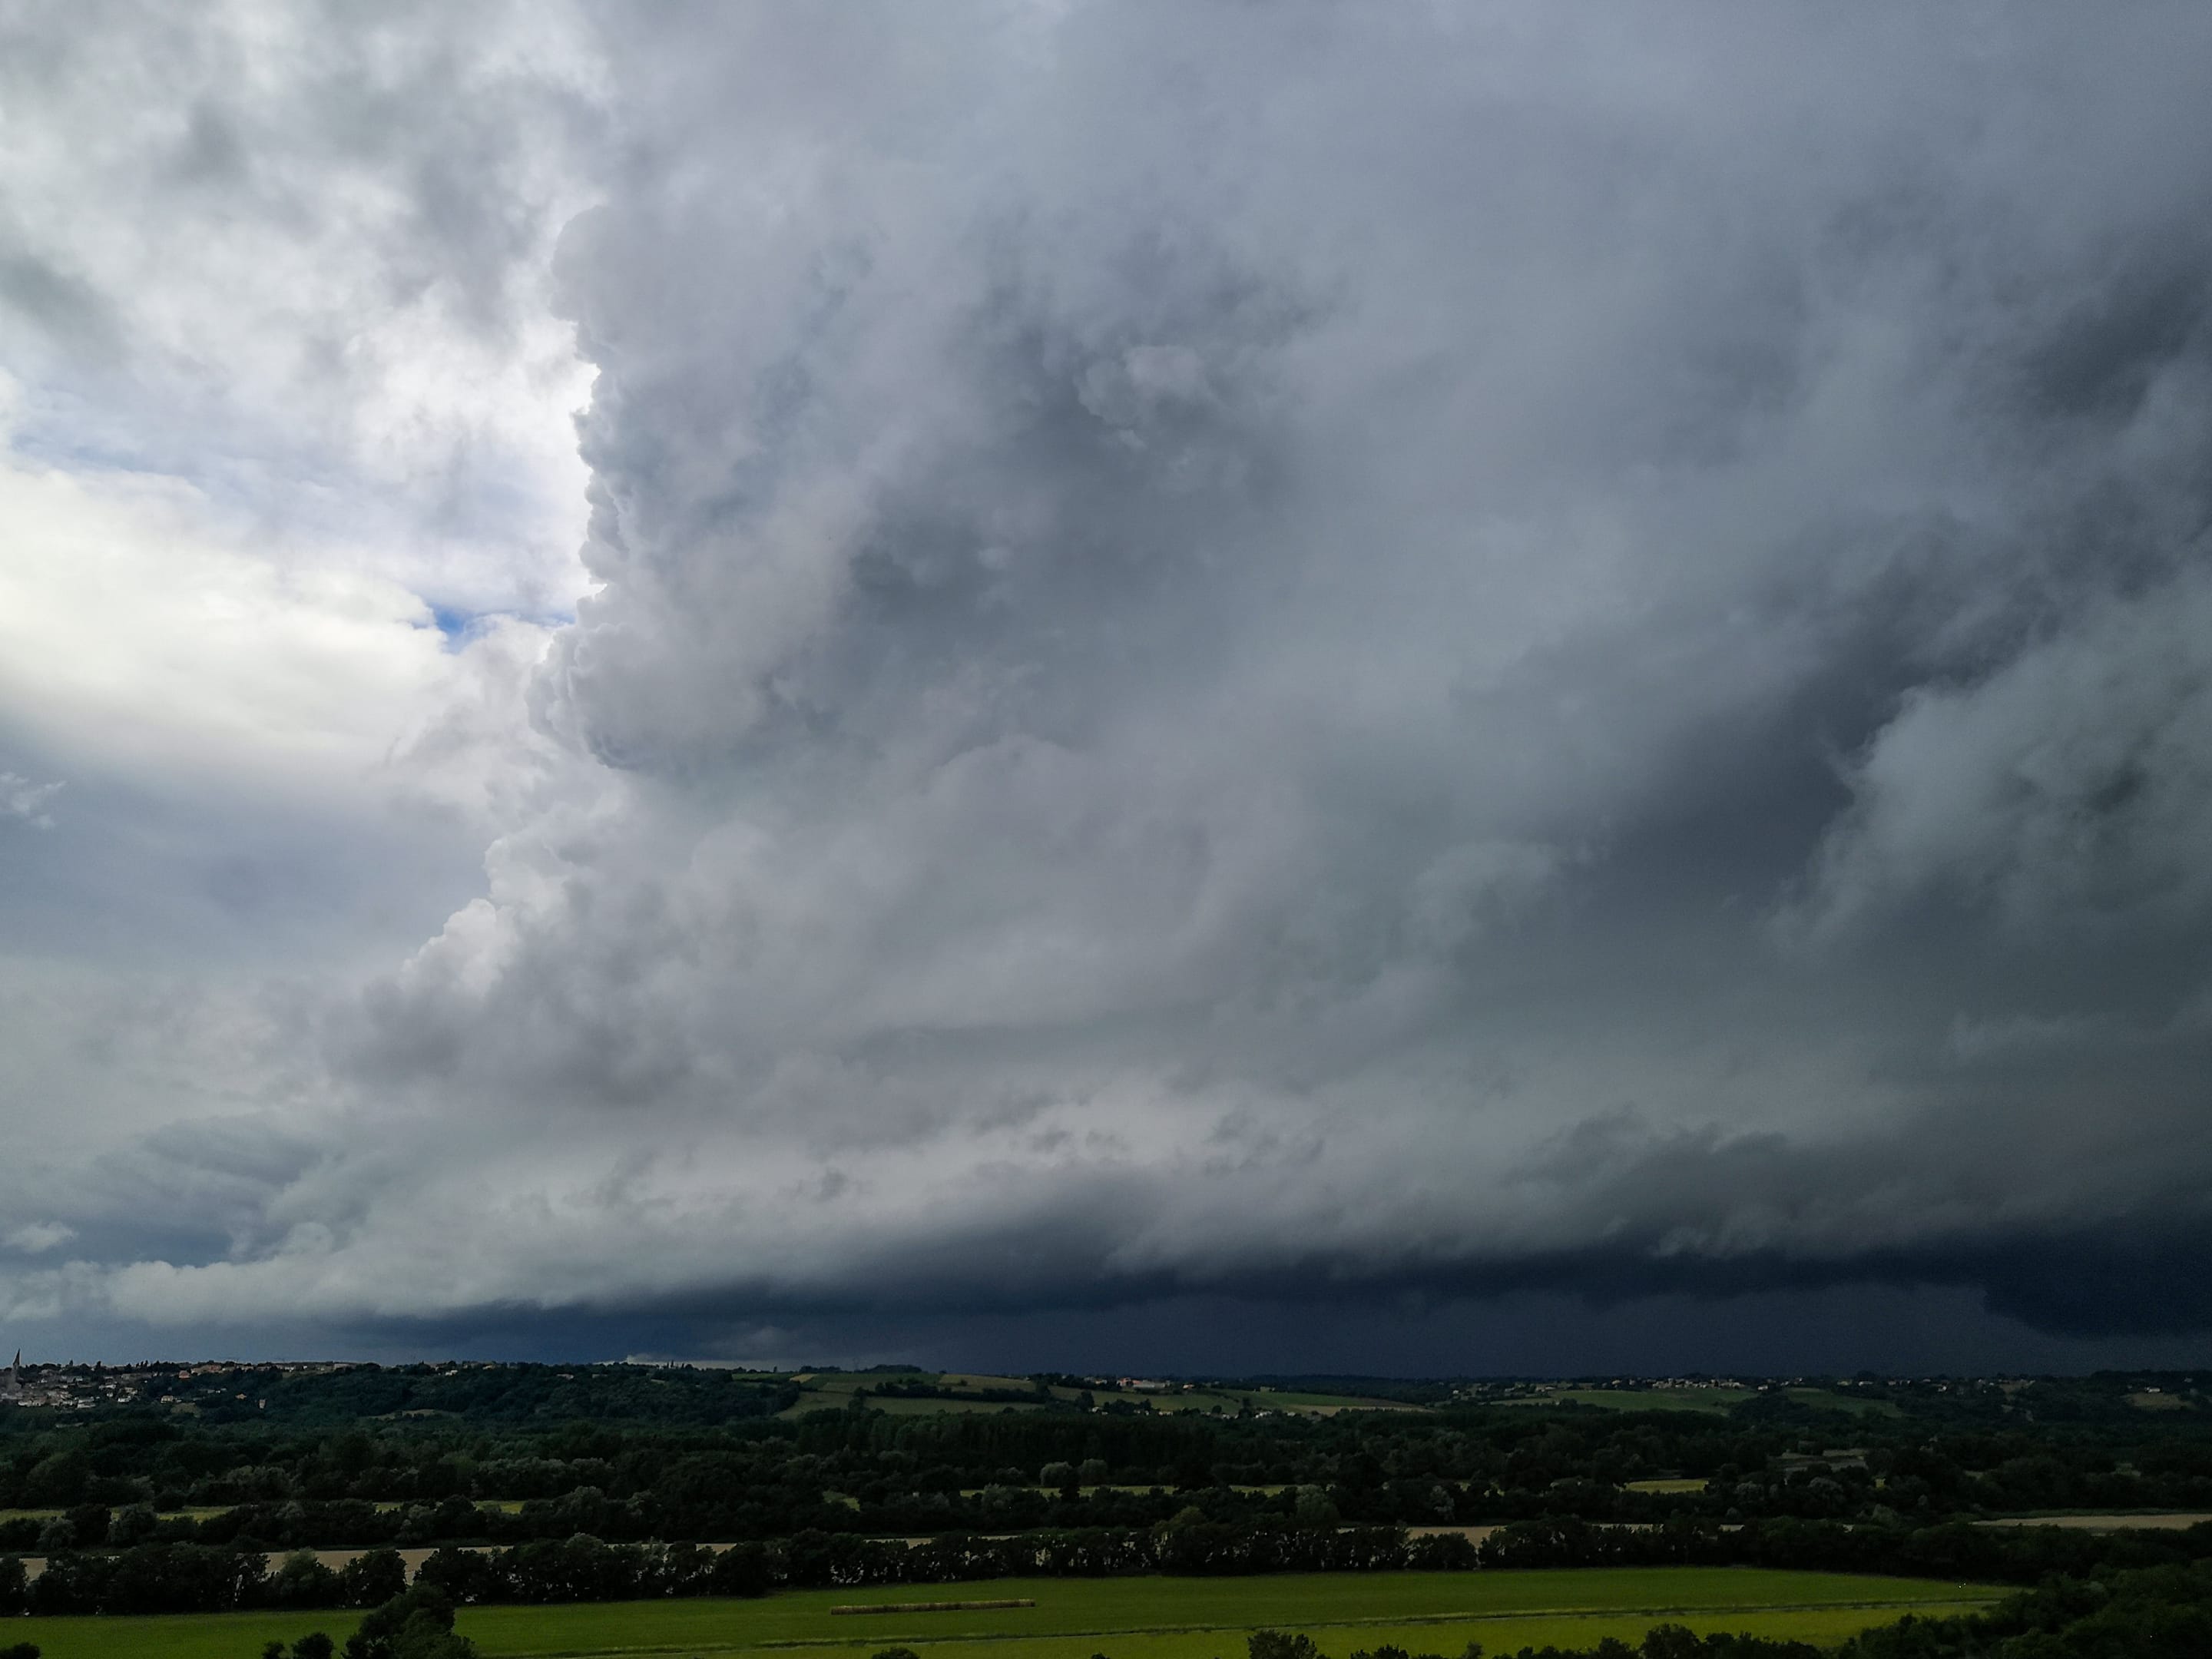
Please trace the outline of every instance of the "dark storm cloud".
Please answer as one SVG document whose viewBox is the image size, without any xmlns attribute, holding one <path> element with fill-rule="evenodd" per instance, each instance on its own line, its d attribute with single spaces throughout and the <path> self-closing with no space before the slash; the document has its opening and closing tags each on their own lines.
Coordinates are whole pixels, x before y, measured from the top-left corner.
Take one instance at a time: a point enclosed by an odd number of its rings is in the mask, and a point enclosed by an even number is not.
<svg viewBox="0 0 2212 1659">
<path fill-rule="evenodd" d="M 685 1214 L 730 1247 L 725 1264 L 611 1277 L 611 1295 L 755 1307 L 1069 1308 L 1194 1291 L 1717 1296 L 1868 1282 L 1982 1290 L 1998 1310 L 2054 1331 L 2162 1333 L 2208 1323 L 2177 1265 L 2202 1235 L 2212 817 L 2212 342 L 2205 324 L 2201 17 L 2168 10 L 2094 29 L 2051 19 L 1615 16 L 1604 33 L 1493 15 L 1081 8 L 848 22 L 683 11 L 610 30 L 633 160 L 563 245 L 562 292 L 600 380 L 582 438 L 593 471 L 592 594 L 539 684 L 541 718 L 610 769 L 599 806 L 514 838 L 513 876 L 377 995 L 352 1061 L 377 1087 L 574 1115 L 638 1158 L 625 1214 Z"/>
<path fill-rule="evenodd" d="M 102 1281 L 120 1315 L 236 1321 L 257 1305 L 359 1330 L 528 1331 L 545 1310 L 641 1346 L 820 1340 L 876 1353 L 1019 1316 L 1086 1342 L 1154 1307 L 1195 1353 L 1204 1306 L 1242 1307 L 1270 1332 L 1299 1304 L 1432 1308 L 1438 1364 L 1480 1346 L 1480 1301 L 1526 1332 L 1661 1309 L 1820 1308 L 1863 1320 L 1985 1301 L 1990 1352 L 2080 1353 L 2019 1329 L 2146 1341 L 2212 1327 L 2190 1274 L 2212 1161 L 2212 337 L 2205 15 L 1671 11 L 1586 17 L 1442 9 L 975 5 L 923 10 L 684 7 L 599 15 L 613 130 L 600 203 L 562 234 L 558 298 L 599 380 L 578 430 L 592 476 L 591 592 L 534 684 L 534 715 L 571 763 L 488 853 L 489 892 L 327 1030 L 343 1100 L 226 1254 L 143 1255 Z M 501 271 L 526 229 L 471 214 L 466 145 L 420 178 L 425 245 Z M 195 167 L 235 170 L 220 127 L 192 127 Z"/>
</svg>

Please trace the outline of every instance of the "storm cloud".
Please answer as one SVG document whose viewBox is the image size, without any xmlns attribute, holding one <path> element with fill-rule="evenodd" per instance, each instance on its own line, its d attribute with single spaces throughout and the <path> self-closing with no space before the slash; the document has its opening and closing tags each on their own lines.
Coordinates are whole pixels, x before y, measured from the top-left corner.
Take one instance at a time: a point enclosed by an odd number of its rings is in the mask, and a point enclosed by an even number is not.
<svg viewBox="0 0 2212 1659">
<path fill-rule="evenodd" d="M 87 1329 L 314 1334 L 399 1348 L 458 1334 L 794 1358 L 939 1352 L 963 1341 L 1026 1364 L 1127 1344 L 1133 1360 L 1357 1369 L 1692 1363 L 1658 1314 L 1784 1333 L 1745 1364 L 2084 1362 L 2212 1330 L 2212 19 L 2181 6 L 2097 15 L 1893 10 L 1006 4 L 835 9 L 668 5 L 526 15 L 451 44 L 432 13 L 378 108 L 422 107 L 450 136 L 434 150 L 362 140 L 362 99 L 283 118 L 322 133 L 333 174 L 389 179 L 369 238 L 392 299 L 435 319 L 498 385 L 556 386 L 544 331 L 572 328 L 587 478 L 580 574 L 499 525 L 562 522 L 538 403 L 456 431 L 429 388 L 396 451 L 396 370 L 345 356 L 355 424 L 316 439 L 362 500 L 408 534 L 371 562 L 398 593 L 379 626 L 422 628 L 406 600 L 496 616 L 433 641 L 387 763 L 410 833 L 483 851 L 483 876 L 413 949 L 344 912 L 281 978 L 162 991 L 137 960 L 82 967 L 72 946 L 9 969 L 23 1000 L 83 971 L 76 1037 L 38 1036 L 9 1112 L 64 1085 L 121 1103 L 0 1199 L 17 1315 Z M 155 275 L 120 299 L 30 245 L 0 289 L 35 336 L 24 382 L 123 374 Z M 260 178 L 249 129 L 212 106 L 178 112 L 195 179 Z M 0 845 L 65 832 L 82 788 L 65 743 L 0 751 L 10 775 L 70 781 Z M 333 841 L 372 836 L 368 813 L 291 830 L 298 885 L 286 916 L 328 903 Z M 1895 1327 L 1942 1309 L 1986 1344 L 1899 1340 Z M 278 421 L 289 380 L 240 393 L 236 425 Z M 230 1103 L 167 1116 L 167 1073 Z M 407 480 L 458 480 L 428 518 L 409 518 Z"/>
</svg>

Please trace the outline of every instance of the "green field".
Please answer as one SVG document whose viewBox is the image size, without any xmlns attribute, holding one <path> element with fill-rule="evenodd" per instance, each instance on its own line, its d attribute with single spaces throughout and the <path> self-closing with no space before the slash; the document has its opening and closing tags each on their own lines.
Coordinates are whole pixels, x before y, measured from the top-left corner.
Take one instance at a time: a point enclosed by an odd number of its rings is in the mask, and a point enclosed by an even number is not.
<svg viewBox="0 0 2212 1659">
<path fill-rule="evenodd" d="M 1674 1620 L 1702 1631 L 1745 1631 L 1830 1644 L 1909 1610 L 1934 1617 L 1985 1604 L 2001 1590 L 1934 1581 L 1734 1568 L 1663 1568 L 1099 1580 L 1017 1580 L 927 1589 L 910 1585 L 784 1594 L 757 1601 L 702 1600 L 466 1610 L 459 1625 L 493 1659 L 625 1655 L 788 1655 L 790 1659 L 860 1659 L 891 1644 L 915 1645 L 926 1659 L 1085 1659 L 1103 1650 L 1116 1659 L 1241 1659 L 1245 1633 L 1262 1625 L 1307 1632 L 1334 1655 L 1391 1642 L 1413 1652 L 1456 1653 L 1472 1638 L 1496 1654 L 1530 1644 L 1592 1645 L 1607 1634 L 1633 1641 L 1654 1623 Z M 9 1641 L 35 1641 L 50 1659 L 255 1659 L 264 1642 L 320 1627 L 342 1640 L 352 1627 L 349 1615 L 252 1613 L 189 1617 L 15 1620 L 3 1626 Z M 830 1607 L 937 1597 L 966 1600 L 1032 1597 L 1031 1608 L 832 1617 Z"/>
<path fill-rule="evenodd" d="M 1531 1407 L 1575 1404 L 1618 1411 L 1673 1411 L 1723 1415 L 1735 1405 L 1759 1397 L 1757 1390 L 1713 1385 L 1636 1389 L 1562 1388 L 1493 1402 L 1504 1406 Z M 1852 1396 L 1823 1389 L 1800 1386 L 1781 1391 L 1792 1402 L 1816 1408 L 1862 1415 L 1900 1416 L 1901 1409 L 1890 1401 Z"/>
</svg>

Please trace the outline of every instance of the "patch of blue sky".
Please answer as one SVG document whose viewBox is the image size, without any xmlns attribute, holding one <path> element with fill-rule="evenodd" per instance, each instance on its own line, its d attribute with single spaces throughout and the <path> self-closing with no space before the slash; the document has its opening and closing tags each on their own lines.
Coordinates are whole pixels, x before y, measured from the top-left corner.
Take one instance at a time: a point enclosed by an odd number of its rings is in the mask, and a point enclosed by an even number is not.
<svg viewBox="0 0 2212 1659">
<path fill-rule="evenodd" d="M 444 649 L 449 653 L 462 649 L 495 620 L 507 617 L 550 629 L 565 626 L 575 620 L 572 611 L 532 612 L 495 608 L 480 610 L 433 603 L 428 605 L 430 622 L 426 625 L 434 627 L 444 636 Z"/>
</svg>

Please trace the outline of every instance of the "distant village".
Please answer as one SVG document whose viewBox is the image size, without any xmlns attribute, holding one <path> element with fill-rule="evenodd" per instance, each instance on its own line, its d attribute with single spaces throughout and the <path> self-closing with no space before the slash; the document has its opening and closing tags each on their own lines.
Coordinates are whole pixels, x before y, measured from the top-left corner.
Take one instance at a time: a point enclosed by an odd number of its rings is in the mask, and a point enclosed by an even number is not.
<svg viewBox="0 0 2212 1659">
<path fill-rule="evenodd" d="M 211 1396 L 241 1402 L 258 1400 L 255 1386 L 284 1376 L 324 1372 L 337 1368 L 319 1363 L 149 1362 L 112 1367 L 99 1363 L 26 1364 L 19 1350 L 0 1379 L 0 1407 L 88 1411 L 102 1407 L 140 1403 L 166 1404 L 190 1411 Z"/>
</svg>

